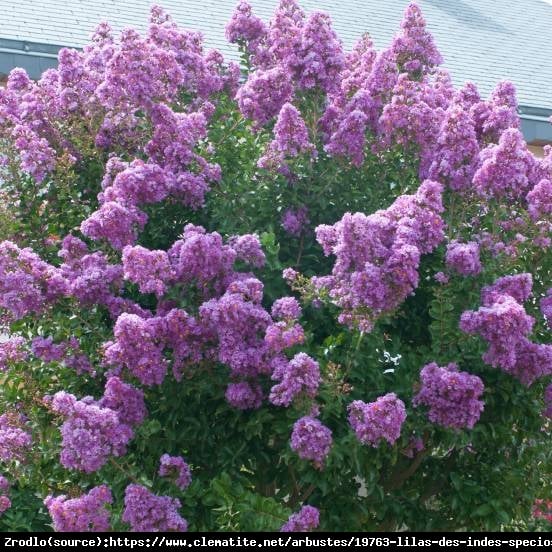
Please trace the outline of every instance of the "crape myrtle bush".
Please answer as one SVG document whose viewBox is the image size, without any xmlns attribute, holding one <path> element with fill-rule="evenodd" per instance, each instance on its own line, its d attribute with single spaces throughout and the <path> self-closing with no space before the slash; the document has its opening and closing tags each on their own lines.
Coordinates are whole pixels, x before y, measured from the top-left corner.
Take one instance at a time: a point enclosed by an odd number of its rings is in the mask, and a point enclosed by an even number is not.
<svg viewBox="0 0 552 552">
<path fill-rule="evenodd" d="M 218 52 L 204 50 L 200 34 L 181 30 L 161 8 L 154 7 L 145 37 L 128 28 L 116 39 L 107 24 L 100 25 L 83 51 L 61 49 L 58 66 L 33 83 L 21 69 L 14 69 L 0 95 L 3 197 L 6 212 L 0 254 L 0 304 L 6 341 L 0 347 L 0 527 L 5 530 L 328 530 L 544 529 L 551 492 L 550 418 L 552 414 L 551 275 L 552 151 L 539 160 L 529 152 L 520 132 L 514 86 L 504 81 L 484 100 L 471 82 L 455 89 L 417 5 L 411 4 L 391 45 L 377 52 L 367 34 L 347 53 L 324 13 L 305 14 L 293 0 L 282 0 L 269 23 L 261 21 L 242 0 L 226 28 L 227 39 L 241 49 L 241 66 L 226 62 Z"/>
</svg>

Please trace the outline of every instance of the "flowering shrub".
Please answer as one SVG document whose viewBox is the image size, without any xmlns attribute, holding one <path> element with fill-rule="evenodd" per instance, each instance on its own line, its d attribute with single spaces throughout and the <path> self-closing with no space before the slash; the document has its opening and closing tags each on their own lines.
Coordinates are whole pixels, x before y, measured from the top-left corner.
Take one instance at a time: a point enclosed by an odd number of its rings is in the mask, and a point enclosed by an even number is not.
<svg viewBox="0 0 552 552">
<path fill-rule="evenodd" d="M 102 531 L 269 530 L 382 530 L 525 529 L 541 522 L 541 506 L 550 498 L 552 373 L 551 312 L 552 149 L 541 159 L 532 156 L 520 134 L 514 86 L 500 82 L 488 99 L 482 99 L 473 83 L 454 88 L 418 7 L 410 4 L 390 46 L 377 52 L 367 34 L 347 53 L 325 13 L 305 14 L 295 0 L 282 0 L 270 22 L 259 20 L 245 0 L 240 0 L 225 33 L 241 52 L 240 66 L 203 47 L 200 34 L 180 29 L 162 9 L 154 7 L 145 37 L 130 29 L 115 38 L 107 22 L 99 26 L 82 52 L 62 48 L 58 65 L 33 83 L 21 69 L 13 70 L 0 94 L 1 179 L 10 220 L 0 229 L 0 320 L 7 339 L 0 344 L 0 529 L 8 530 Z"/>
</svg>

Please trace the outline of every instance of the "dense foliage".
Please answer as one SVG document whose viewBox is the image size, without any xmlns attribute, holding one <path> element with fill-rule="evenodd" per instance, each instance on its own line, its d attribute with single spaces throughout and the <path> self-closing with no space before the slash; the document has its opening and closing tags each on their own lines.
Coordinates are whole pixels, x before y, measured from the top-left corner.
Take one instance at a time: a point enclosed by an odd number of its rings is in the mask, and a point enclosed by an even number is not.
<svg viewBox="0 0 552 552">
<path fill-rule="evenodd" d="M 147 36 L 126 29 L 116 41 L 107 23 L 100 25 L 83 51 L 61 49 L 58 66 L 33 83 L 22 69 L 14 69 L 0 95 L 0 138 L 2 153 L 3 241 L 0 245 L 0 304 L 6 340 L 0 347 L 0 528 L 4 530 L 268 530 L 519 529 L 545 527 L 550 502 L 552 387 L 551 303 L 552 151 L 541 160 L 530 154 L 520 132 L 513 85 L 502 81 L 488 99 L 481 99 L 473 83 L 454 89 L 417 5 L 411 4 L 390 47 L 377 52 L 367 34 L 347 53 L 324 13 L 305 15 L 294 0 L 283 0 L 267 24 L 242 0 L 226 29 L 227 39 L 240 47 L 242 66 L 226 62 L 217 51 L 204 51 L 199 34 L 182 30 L 158 7 L 153 8 Z"/>
</svg>

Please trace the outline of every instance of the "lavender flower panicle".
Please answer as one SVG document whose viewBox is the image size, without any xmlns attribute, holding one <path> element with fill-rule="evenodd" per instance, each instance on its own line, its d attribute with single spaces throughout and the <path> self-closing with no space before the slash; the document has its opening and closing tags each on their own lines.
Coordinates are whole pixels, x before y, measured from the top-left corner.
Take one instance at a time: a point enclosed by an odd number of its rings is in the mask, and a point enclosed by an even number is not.
<svg viewBox="0 0 552 552">
<path fill-rule="evenodd" d="M 401 427 L 406 418 L 406 411 L 404 403 L 393 393 L 388 393 L 387 395 L 380 397 L 374 402 L 368 403 L 358 400 L 353 401 L 348 407 L 349 417 L 349 422 L 355 433 L 359 441 L 363 444 L 369 444 L 374 447 L 378 447 L 382 439 L 386 440 L 392 446 L 400 435 Z"/>
<path fill-rule="evenodd" d="M 280 532 L 308 532 L 318 527 L 319 523 L 319 511 L 317 508 L 310 506 L 303 506 L 299 511 L 291 515 L 286 523 L 281 527 Z"/>
</svg>

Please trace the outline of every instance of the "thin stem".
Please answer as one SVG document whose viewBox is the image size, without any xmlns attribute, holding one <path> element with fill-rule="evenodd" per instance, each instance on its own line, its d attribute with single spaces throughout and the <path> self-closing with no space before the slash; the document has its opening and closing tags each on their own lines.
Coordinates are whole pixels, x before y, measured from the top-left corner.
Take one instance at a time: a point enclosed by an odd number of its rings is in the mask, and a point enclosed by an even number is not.
<svg viewBox="0 0 552 552">
<path fill-rule="evenodd" d="M 113 457 L 110 457 L 110 463 L 115 467 L 122 473 L 135 483 L 137 484 L 141 483 L 130 473 L 130 471 L 128 468 L 126 469 L 122 467 L 119 463 L 115 461 Z"/>
<path fill-rule="evenodd" d="M 315 484 L 311 484 L 298 499 L 297 503 L 302 503 L 309 498 L 316 488 Z"/>
<path fill-rule="evenodd" d="M 299 268 L 300 263 L 302 255 L 304 248 L 304 233 L 302 233 L 301 236 L 298 254 L 297 259 L 295 264 L 296 268 Z"/>
<path fill-rule="evenodd" d="M 290 502 L 294 502 L 299 494 L 300 491 L 295 474 L 291 465 L 288 465 L 288 472 L 290 476 L 293 486 L 293 493 L 290 499 Z"/>
<path fill-rule="evenodd" d="M 347 372 L 350 370 L 352 363 L 354 357 L 355 357 L 359 350 L 362 340 L 364 336 L 364 332 L 360 331 L 359 333 L 353 353 L 349 352 L 349 357 L 347 363 Z"/>
<path fill-rule="evenodd" d="M 244 117 L 242 115 L 224 134 L 222 138 L 217 142 L 214 145 L 215 148 L 224 142 L 227 138 L 241 123 L 245 121 Z"/>
</svg>

